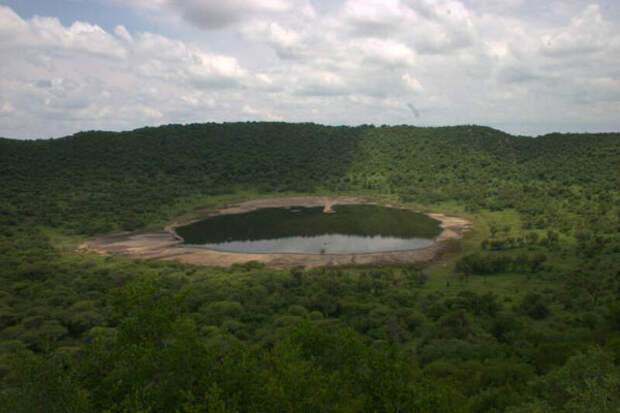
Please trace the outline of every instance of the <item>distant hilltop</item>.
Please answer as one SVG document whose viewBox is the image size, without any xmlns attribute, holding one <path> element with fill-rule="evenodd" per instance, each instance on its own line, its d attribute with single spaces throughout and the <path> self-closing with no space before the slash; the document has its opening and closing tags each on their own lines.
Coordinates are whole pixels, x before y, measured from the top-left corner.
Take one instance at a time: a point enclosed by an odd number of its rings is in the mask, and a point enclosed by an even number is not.
<svg viewBox="0 0 620 413">
<path fill-rule="evenodd" d="M 310 123 L 246 122 L 242 123 L 212 123 L 147 127 L 125 132 L 89 131 L 58 139 L 28 141 L 0 139 L 0 198 L 42 219 L 54 222 L 64 214 L 84 215 L 83 227 L 100 233 L 97 217 L 104 215 L 106 223 L 117 223 L 124 229 L 137 228 L 179 200 L 241 191 L 311 193 L 319 191 L 357 193 L 366 191 L 396 195 L 402 199 L 429 202 L 453 200 L 491 208 L 510 207 L 519 191 L 556 191 L 555 186 L 574 187 L 589 185 L 602 191 L 618 189 L 618 165 L 620 161 L 620 134 L 551 134 L 536 138 L 516 137 L 492 128 L 472 125 L 440 127 L 392 126 L 325 126 Z"/>
</svg>

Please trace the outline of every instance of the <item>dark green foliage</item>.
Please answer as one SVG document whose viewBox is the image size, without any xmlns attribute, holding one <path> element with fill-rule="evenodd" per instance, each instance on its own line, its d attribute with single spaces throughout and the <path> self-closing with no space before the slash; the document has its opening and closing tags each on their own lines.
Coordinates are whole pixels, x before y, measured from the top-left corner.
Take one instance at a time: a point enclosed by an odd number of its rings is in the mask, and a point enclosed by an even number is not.
<svg viewBox="0 0 620 413">
<path fill-rule="evenodd" d="M 20 351 L 4 356 L 3 364 L 8 369 L 3 379 L 2 393 L 0 393 L 0 412 L 22 412 L 26 413 L 35 412 L 87 412 L 91 410 L 88 398 L 88 393 L 82 389 L 80 380 L 75 368 L 75 361 L 70 354 L 57 353 L 53 355 L 38 356 L 26 351 Z"/>
<path fill-rule="evenodd" d="M 549 315 L 550 311 L 547 304 L 545 299 L 539 294 L 533 293 L 528 293 L 523 299 L 518 308 L 518 310 L 522 312 L 532 318 L 538 320 L 546 318 Z"/>
<path fill-rule="evenodd" d="M 45 281 L 38 279 L 19 280 L 21 272 L 17 268 L 3 272 L 3 289 L 14 293 L 2 296 L 7 315 L 0 343 L 0 404 L 10 411 L 204 411 L 420 411 L 501 411 L 510 406 L 529 406 L 535 380 L 563 365 L 576 348 L 553 337 L 542 336 L 531 329 L 531 318 L 540 319 L 540 306 L 548 308 L 549 294 L 527 294 L 512 310 L 495 294 L 462 290 L 458 294 L 445 296 L 416 281 L 424 271 L 418 266 L 355 269 L 275 270 L 252 264 L 221 270 L 189 267 L 172 263 L 77 257 L 52 251 L 47 256 L 49 271 Z M 38 242 L 32 248 L 3 255 L 5 262 L 14 259 L 14 254 L 36 258 Z M 588 333 L 579 336 L 580 346 L 594 344 L 595 335 Z M 62 328 L 61 334 L 48 334 L 51 325 Z M 614 306 L 605 313 L 613 327 Z M 46 239 L 34 230 L 29 239 Z M 601 330 L 598 334 L 613 337 L 611 330 Z M 414 352 L 408 345 L 419 342 Z M 603 386 L 613 385 L 613 376 Z"/>
<path fill-rule="evenodd" d="M 118 228 L 129 230 L 139 228 L 160 217 L 164 208 L 173 206 L 179 198 L 229 193 L 235 189 L 249 187 L 265 192 L 286 191 L 311 191 L 318 185 L 330 185 L 330 181 L 345 174 L 364 128 L 328 127 L 311 124 L 257 123 L 170 125 L 157 128 L 146 128 L 124 133 L 84 132 L 60 140 L 36 141 L 0 141 L 0 199 L 9 200 L 11 206 L 39 223 L 87 234 L 102 233 Z M 43 197 L 35 196 L 43 191 L 47 194 Z M 72 216 L 71 222 L 66 221 L 65 216 Z"/>
<path fill-rule="evenodd" d="M 548 135 L 536 139 L 512 137 L 494 129 L 469 126 L 442 128 L 385 127 L 326 127 L 312 124 L 240 123 L 147 128 L 125 133 L 87 132 L 57 140 L 26 142 L 0 140 L 0 412 L 106 411 L 253 412 L 544 412 L 617 411 L 620 378 L 620 240 L 618 184 L 619 135 Z M 278 270 L 253 262 L 221 269 L 78 253 L 63 246 L 67 237 L 157 225 L 197 206 L 219 207 L 217 196 L 245 191 L 266 193 L 339 191 L 427 206 L 467 211 L 476 225 L 464 241 L 453 241 L 436 263 L 394 266 Z M 511 222 L 502 222 L 503 213 L 515 217 Z"/>
<path fill-rule="evenodd" d="M 564 366 L 533 382 L 531 386 L 531 396 L 533 400 L 517 408 L 508 410 L 512 412 L 529 412 L 533 411 L 550 412 L 595 412 L 608 413 L 617 412 L 620 405 L 620 372 L 614 364 L 611 355 L 598 348 L 593 348 L 586 352 L 578 354 L 570 358 Z"/>
<path fill-rule="evenodd" d="M 471 209 L 484 208 L 495 210 L 514 208 L 524 214 L 525 227 L 546 228 L 555 220 L 561 226 L 574 227 L 573 214 L 582 215 L 596 200 L 606 214 L 614 208 L 608 191 L 618 189 L 619 136 L 612 134 L 584 135 L 550 135 L 534 139 L 514 137 L 490 128 L 467 126 L 439 128 L 389 127 L 328 127 L 312 124 L 262 123 L 216 124 L 172 125 L 120 133 L 102 132 L 83 132 L 63 139 L 32 141 L 0 140 L 0 197 L 6 205 L 1 210 L 44 225 L 87 234 L 104 233 L 118 228 L 128 230 L 142 227 L 155 219 L 170 218 L 165 212 L 182 199 L 226 193 L 245 188 L 266 192 L 289 191 L 309 192 L 319 189 L 358 191 L 363 190 L 397 194 L 404 200 L 431 202 L 454 199 L 464 203 Z M 597 213 L 601 228 L 605 228 L 605 219 Z M 555 201 L 559 198 L 572 200 L 568 205 Z"/>
<path fill-rule="evenodd" d="M 521 254 L 514 257 L 503 254 L 487 254 L 473 253 L 458 260 L 455 267 L 455 271 L 467 275 L 477 274 L 481 275 L 488 274 L 493 274 L 509 272 L 536 272 L 540 270 L 543 262 L 545 262 L 547 258 L 544 253 L 537 253 L 530 256 Z"/>
</svg>

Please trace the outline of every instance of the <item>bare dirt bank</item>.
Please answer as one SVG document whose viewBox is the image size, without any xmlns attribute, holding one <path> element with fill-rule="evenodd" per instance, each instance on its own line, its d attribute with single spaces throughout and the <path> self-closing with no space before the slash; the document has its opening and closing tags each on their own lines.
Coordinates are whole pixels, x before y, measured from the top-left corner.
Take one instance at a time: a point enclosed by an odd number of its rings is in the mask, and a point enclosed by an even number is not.
<svg viewBox="0 0 620 413">
<path fill-rule="evenodd" d="M 364 199 L 356 197 L 338 197 L 334 198 L 311 196 L 305 196 L 303 197 L 272 198 L 252 200 L 229 206 L 219 210 L 213 215 L 230 214 L 235 214 L 247 212 L 262 208 L 279 207 L 293 207 L 297 206 L 310 207 L 324 207 L 324 212 L 328 213 L 333 212 L 332 206 L 337 204 L 344 205 L 367 203 Z"/>
<path fill-rule="evenodd" d="M 166 227 L 164 231 L 115 234 L 102 237 L 80 245 L 78 250 L 92 252 L 104 255 L 124 255 L 144 259 L 155 259 L 174 260 L 189 264 L 199 265 L 224 266 L 251 261 L 255 261 L 276 267 L 304 266 L 308 268 L 320 266 L 409 263 L 432 260 L 445 246 L 447 240 L 460 238 L 464 232 L 470 228 L 471 223 L 463 218 L 451 217 L 435 213 L 427 214 L 441 223 L 442 232 L 431 246 L 419 250 L 383 253 L 333 255 L 282 254 L 260 254 L 223 252 L 201 248 L 190 248 L 179 245 L 182 241 L 174 231 L 174 227 L 186 224 L 173 224 Z M 252 200 L 221 209 L 211 215 L 243 213 L 262 208 L 302 206 L 306 207 L 323 206 L 326 213 L 334 212 L 331 206 L 339 204 L 356 204 L 369 203 L 363 199 L 355 197 L 339 197 L 335 198 L 317 197 L 294 197 Z"/>
</svg>

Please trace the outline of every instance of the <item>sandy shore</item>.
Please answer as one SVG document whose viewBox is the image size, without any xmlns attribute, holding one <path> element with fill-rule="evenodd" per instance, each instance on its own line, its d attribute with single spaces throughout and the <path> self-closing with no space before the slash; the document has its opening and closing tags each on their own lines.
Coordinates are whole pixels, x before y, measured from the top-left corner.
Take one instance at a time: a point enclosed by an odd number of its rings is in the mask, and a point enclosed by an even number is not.
<svg viewBox="0 0 620 413">
<path fill-rule="evenodd" d="M 332 207 L 337 204 L 342 205 L 360 204 L 367 203 L 364 199 L 356 197 L 341 197 L 331 198 L 325 197 L 305 196 L 303 197 L 270 198 L 247 201 L 239 204 L 229 206 L 219 210 L 213 215 L 234 214 L 242 213 L 252 211 L 257 209 L 273 207 L 293 207 L 297 206 L 310 207 L 324 207 L 324 212 L 328 213 L 333 212 Z"/>
<path fill-rule="evenodd" d="M 137 233 L 124 233 L 105 236 L 80 245 L 79 250 L 97 253 L 103 255 L 124 255 L 144 259 L 157 259 L 174 260 L 189 264 L 216 266 L 229 266 L 233 264 L 255 261 L 276 267 L 304 266 L 308 268 L 320 266 L 345 265 L 411 263 L 430 260 L 445 248 L 447 240 L 460 238 L 470 227 L 471 223 L 463 218 L 451 217 L 436 213 L 428 213 L 429 216 L 441 222 L 442 231 L 431 246 L 418 250 L 384 253 L 329 255 L 287 254 L 260 254 L 223 252 L 200 248 L 190 248 L 179 245 L 182 241 L 174 231 L 174 227 L 187 224 L 188 222 L 171 224 L 162 231 Z M 230 206 L 219 210 L 211 215 L 242 213 L 269 207 L 290 207 L 299 206 L 310 207 L 323 206 L 326 213 L 333 213 L 332 206 L 340 204 L 358 204 L 369 203 L 363 199 L 355 197 L 338 197 L 334 198 L 318 197 L 291 197 L 253 200 Z"/>
</svg>

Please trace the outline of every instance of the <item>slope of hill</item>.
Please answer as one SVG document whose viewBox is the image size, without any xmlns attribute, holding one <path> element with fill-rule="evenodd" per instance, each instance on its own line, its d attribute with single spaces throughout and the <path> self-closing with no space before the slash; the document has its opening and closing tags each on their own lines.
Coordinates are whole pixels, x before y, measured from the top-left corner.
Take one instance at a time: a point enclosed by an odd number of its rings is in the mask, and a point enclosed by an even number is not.
<svg viewBox="0 0 620 413">
<path fill-rule="evenodd" d="M 594 192 L 618 188 L 619 135 L 551 135 L 535 139 L 514 137 L 490 128 L 471 126 L 436 128 L 392 127 L 328 127 L 311 124 L 261 123 L 173 125 L 121 133 L 85 132 L 61 139 L 38 141 L 0 141 L 0 194 L 8 206 L 51 226 L 67 226 L 66 215 L 79 224 L 73 230 L 93 234 L 117 228 L 136 229 L 159 217 L 179 199 L 234 191 L 245 188 L 266 192 L 294 191 L 298 192 L 371 190 L 426 202 L 454 199 L 476 206 L 513 207 L 525 190 L 549 192 L 555 184 L 566 188 L 587 186 Z"/>
<path fill-rule="evenodd" d="M 554 134 L 535 138 L 515 137 L 490 128 L 471 126 L 437 128 L 395 127 L 329 127 L 312 124 L 238 123 L 230 124 L 172 125 L 120 133 L 85 132 L 61 139 L 37 141 L 0 140 L 0 412 L 88 412 L 153 411 L 208 412 L 538 412 L 616 412 L 620 403 L 620 134 Z M 418 209 L 430 209 L 465 216 L 474 222 L 474 230 L 431 263 L 402 266 L 272 269 L 253 262 L 222 269 L 81 253 L 74 250 L 81 237 L 120 229 L 133 230 L 166 222 L 201 206 L 217 206 L 241 196 L 268 196 L 289 192 L 355 194 Z"/>
</svg>

